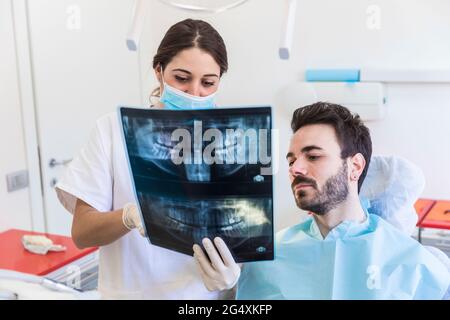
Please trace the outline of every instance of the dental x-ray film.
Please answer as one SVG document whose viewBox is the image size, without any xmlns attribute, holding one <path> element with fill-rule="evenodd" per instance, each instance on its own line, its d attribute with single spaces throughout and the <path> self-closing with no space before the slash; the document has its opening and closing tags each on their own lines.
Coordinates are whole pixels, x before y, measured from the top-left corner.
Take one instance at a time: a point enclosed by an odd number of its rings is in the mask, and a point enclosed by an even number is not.
<svg viewBox="0 0 450 320">
<path fill-rule="evenodd" d="M 237 262 L 272 260 L 274 255 L 273 246 L 273 202 L 271 142 L 271 107 L 223 108 L 204 110 L 182 110 L 140 109 L 119 107 L 119 115 L 136 197 L 144 223 L 147 236 L 152 244 L 186 254 L 193 255 L 193 243 L 201 244 L 201 240 L 205 237 L 212 239 L 218 235 L 224 240 Z"/>
</svg>

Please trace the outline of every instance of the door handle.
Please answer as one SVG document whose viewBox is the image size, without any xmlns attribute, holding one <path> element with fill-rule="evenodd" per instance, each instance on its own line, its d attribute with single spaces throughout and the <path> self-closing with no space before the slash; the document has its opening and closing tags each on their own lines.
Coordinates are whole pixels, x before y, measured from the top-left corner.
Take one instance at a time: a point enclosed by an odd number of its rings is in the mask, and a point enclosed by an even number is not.
<svg viewBox="0 0 450 320">
<path fill-rule="evenodd" d="M 52 168 L 56 167 L 57 166 L 64 166 L 71 162 L 73 160 L 71 159 L 64 160 L 60 161 L 55 160 L 57 159 L 51 158 L 53 159 L 50 159 L 49 163 L 49 167 Z"/>
</svg>

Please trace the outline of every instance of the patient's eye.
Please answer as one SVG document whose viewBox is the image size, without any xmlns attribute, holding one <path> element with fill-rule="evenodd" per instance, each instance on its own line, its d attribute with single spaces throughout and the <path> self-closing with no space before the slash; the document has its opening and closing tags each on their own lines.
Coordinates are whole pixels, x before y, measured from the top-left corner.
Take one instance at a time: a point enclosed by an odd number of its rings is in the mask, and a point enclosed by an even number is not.
<svg viewBox="0 0 450 320">
<path fill-rule="evenodd" d="M 291 159 L 289 159 L 288 162 L 288 166 L 290 167 L 294 164 L 295 160 Z"/>
<path fill-rule="evenodd" d="M 307 156 L 308 160 L 313 161 L 315 161 L 319 159 L 321 157 L 317 155 L 309 155 Z"/>
</svg>

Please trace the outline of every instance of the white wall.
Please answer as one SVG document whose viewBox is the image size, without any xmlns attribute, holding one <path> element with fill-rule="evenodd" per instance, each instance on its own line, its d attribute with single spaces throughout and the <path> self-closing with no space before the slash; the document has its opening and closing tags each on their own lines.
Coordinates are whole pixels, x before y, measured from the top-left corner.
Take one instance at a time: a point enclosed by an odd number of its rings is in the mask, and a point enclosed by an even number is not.
<svg viewBox="0 0 450 320">
<path fill-rule="evenodd" d="M 287 177 L 284 156 L 288 141 L 291 110 L 285 110 L 274 102 L 278 90 L 292 81 L 302 80 L 305 68 L 355 68 L 370 67 L 401 68 L 450 68 L 450 42 L 446 41 L 450 32 L 450 2 L 443 0 L 416 1 L 406 0 L 391 1 L 345 0 L 340 1 L 330 0 L 298 1 L 297 21 L 292 56 L 289 61 L 281 61 L 277 56 L 284 1 L 276 0 L 251 0 L 244 5 L 233 10 L 209 17 L 197 16 L 212 23 L 224 37 L 229 53 L 230 70 L 223 79 L 219 101 L 223 105 L 240 104 L 273 104 L 275 108 L 275 126 L 281 130 L 280 158 L 282 162 L 275 186 L 277 229 L 298 221 L 299 216 L 292 197 Z M 375 153 L 404 156 L 419 165 L 425 173 L 427 184 L 423 196 L 450 199 L 450 144 L 447 140 L 450 135 L 450 84 L 432 85 L 409 85 L 388 85 L 388 114 L 385 120 L 367 124 L 371 130 Z M 189 16 L 154 0 L 143 36 L 141 55 L 144 88 L 150 91 L 156 83 L 151 70 L 151 61 L 159 43 L 169 26 Z M 381 10 L 380 30 L 371 30 L 366 25 L 368 15 L 366 11 L 369 5 L 377 5 Z"/>
<path fill-rule="evenodd" d="M 0 151 L 0 232 L 10 228 L 14 228 L 31 229 L 31 215 L 29 203 L 29 189 L 24 189 L 9 193 L 7 191 L 5 175 L 11 172 L 22 170 L 27 168 L 24 140 L 17 73 L 17 68 L 15 52 L 15 47 L 11 14 L 10 0 L 0 0 L 0 40 L 1 46 L 0 57 Z"/>
</svg>

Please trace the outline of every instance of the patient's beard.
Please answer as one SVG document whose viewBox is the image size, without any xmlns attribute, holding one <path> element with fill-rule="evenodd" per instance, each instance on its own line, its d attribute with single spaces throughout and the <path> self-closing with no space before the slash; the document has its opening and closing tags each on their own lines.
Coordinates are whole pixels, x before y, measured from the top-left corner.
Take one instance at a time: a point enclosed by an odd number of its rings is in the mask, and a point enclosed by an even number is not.
<svg viewBox="0 0 450 320">
<path fill-rule="evenodd" d="M 300 209 L 314 213 L 318 215 L 324 215 L 341 203 L 346 200 L 349 192 L 347 177 L 347 166 L 345 161 L 337 174 L 329 178 L 324 185 L 322 191 L 318 191 L 315 197 L 309 200 L 305 198 L 306 191 L 302 190 L 297 191 L 298 195 L 295 198 L 297 205 Z"/>
</svg>

